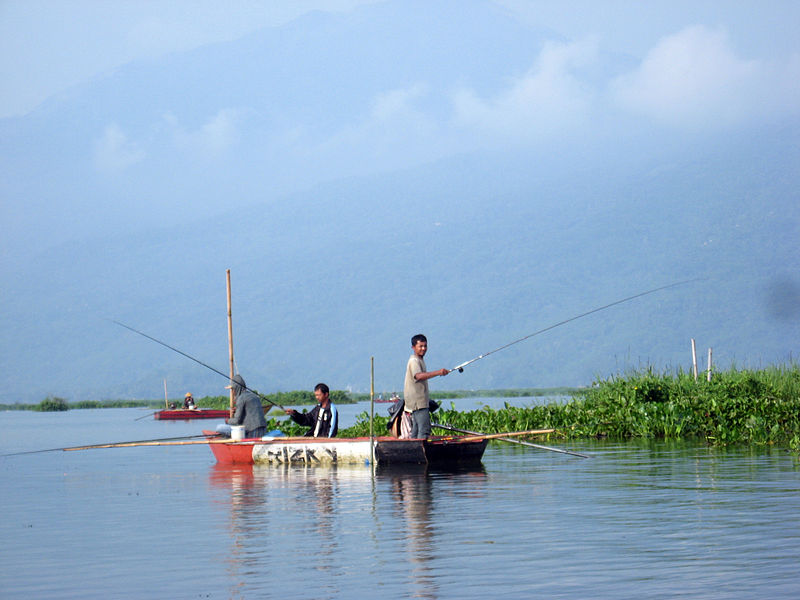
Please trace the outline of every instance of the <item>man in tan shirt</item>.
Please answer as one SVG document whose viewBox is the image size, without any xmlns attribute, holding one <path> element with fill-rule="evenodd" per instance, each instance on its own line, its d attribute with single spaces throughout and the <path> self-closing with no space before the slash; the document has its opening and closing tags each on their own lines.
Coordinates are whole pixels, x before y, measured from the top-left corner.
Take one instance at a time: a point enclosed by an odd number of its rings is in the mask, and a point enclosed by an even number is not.
<svg viewBox="0 0 800 600">
<path fill-rule="evenodd" d="M 431 433 L 430 415 L 429 406 L 430 399 L 428 387 L 428 379 L 437 376 L 445 376 L 450 372 L 445 368 L 428 373 L 423 359 L 427 351 L 427 338 L 421 334 L 416 334 L 411 341 L 413 352 L 407 363 L 404 385 L 404 411 L 410 413 L 412 421 L 410 438 L 427 438 Z"/>
</svg>

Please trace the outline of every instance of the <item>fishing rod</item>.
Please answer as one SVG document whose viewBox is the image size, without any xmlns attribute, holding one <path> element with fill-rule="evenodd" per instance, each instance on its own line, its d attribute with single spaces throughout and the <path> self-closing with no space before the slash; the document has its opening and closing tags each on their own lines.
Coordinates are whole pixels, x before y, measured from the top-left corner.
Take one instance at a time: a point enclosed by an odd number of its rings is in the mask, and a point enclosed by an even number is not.
<svg viewBox="0 0 800 600">
<path fill-rule="evenodd" d="M 609 308 L 659 291 L 693 282 L 702 280 L 704 278 L 695 278 L 666 285 L 633 295 L 600 307 L 591 310 L 564 320 L 511 342 L 462 363 L 449 370 L 454 371 L 463 372 L 463 368 L 494 353 L 498 352 L 511 346 L 575 320 Z"/>
<path fill-rule="evenodd" d="M 222 376 L 233 384 L 230 376 L 222 372 L 192 356 L 170 345 L 136 329 L 118 321 L 109 319 L 114 323 L 161 345 L 179 354 Z M 244 385 L 243 388 L 255 394 L 260 398 L 267 401 L 274 406 L 285 411 L 284 407 L 264 396 L 257 391 L 250 388 Z"/>
<path fill-rule="evenodd" d="M 506 437 L 496 437 L 492 439 L 498 439 L 501 441 L 534 447 L 540 449 L 576 456 L 583 458 L 592 458 L 588 455 L 582 454 L 561 449 L 541 445 L 513 439 Z M 443 429 L 455 432 L 474 435 L 478 436 L 483 435 L 478 432 L 456 428 L 448 425 L 432 423 L 432 427 Z"/>
<path fill-rule="evenodd" d="M 151 411 L 151 412 L 143 416 L 142 416 L 135 419 L 133 420 L 136 421 L 150 417 L 156 414 L 159 411 Z"/>
</svg>

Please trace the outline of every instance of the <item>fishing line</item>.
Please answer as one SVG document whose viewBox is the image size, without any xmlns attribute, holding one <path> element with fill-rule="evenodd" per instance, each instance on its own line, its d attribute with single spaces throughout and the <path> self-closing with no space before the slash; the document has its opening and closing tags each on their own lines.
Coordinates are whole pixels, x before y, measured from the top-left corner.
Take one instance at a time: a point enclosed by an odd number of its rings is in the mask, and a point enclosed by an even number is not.
<svg viewBox="0 0 800 600">
<path fill-rule="evenodd" d="M 464 367 L 472 363 L 482 359 L 492 354 L 540 334 L 570 322 L 589 315 L 609 308 L 659 291 L 689 283 L 703 280 L 705 278 L 695 278 L 666 285 L 633 295 L 628 297 L 589 311 L 562 321 L 530 334 L 462 363 L 450 370 L 462 372 Z"/>
<path fill-rule="evenodd" d="M 220 375 L 233 384 L 230 376 L 214 368 L 194 357 L 170 345 L 136 329 L 113 319 L 108 319 L 116 324 L 155 342 L 187 358 Z M 285 411 L 285 408 L 279 404 L 270 400 L 266 397 L 262 395 L 257 391 L 250 388 L 245 385 L 243 388 L 255 394 L 260 398 Z"/>
</svg>

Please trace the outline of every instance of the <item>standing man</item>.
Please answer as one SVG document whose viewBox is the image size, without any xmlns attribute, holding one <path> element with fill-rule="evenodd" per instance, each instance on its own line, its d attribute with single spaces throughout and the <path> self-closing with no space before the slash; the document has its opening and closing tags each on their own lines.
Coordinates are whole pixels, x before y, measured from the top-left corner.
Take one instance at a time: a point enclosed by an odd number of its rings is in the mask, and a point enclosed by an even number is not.
<svg viewBox="0 0 800 600">
<path fill-rule="evenodd" d="M 411 343 L 413 352 L 408 361 L 406 371 L 404 385 L 404 411 L 410 413 L 412 424 L 410 438 L 427 438 L 431 433 L 430 413 L 429 406 L 430 399 L 428 385 L 428 379 L 437 376 L 445 376 L 450 372 L 445 368 L 427 373 L 425 364 L 423 359 L 427 351 L 427 338 L 420 333 L 412 337 Z"/>
<path fill-rule="evenodd" d="M 314 393 L 318 403 L 310 412 L 304 413 L 300 413 L 293 409 L 286 409 L 286 413 L 291 417 L 293 421 L 303 426 L 312 427 L 305 434 L 306 437 L 324 437 L 331 438 L 336 437 L 338 430 L 338 412 L 336 407 L 330 400 L 328 386 L 324 383 L 320 383 L 315 386 Z"/>
<path fill-rule="evenodd" d="M 264 416 L 264 410 L 260 398 L 254 393 L 248 389 L 242 376 L 237 373 L 232 380 L 232 385 L 225 387 L 233 390 L 236 406 L 234 416 L 226 421 L 230 425 L 243 425 L 245 428 L 245 437 L 250 438 L 259 438 L 265 435 L 266 431 L 266 420 Z"/>
</svg>

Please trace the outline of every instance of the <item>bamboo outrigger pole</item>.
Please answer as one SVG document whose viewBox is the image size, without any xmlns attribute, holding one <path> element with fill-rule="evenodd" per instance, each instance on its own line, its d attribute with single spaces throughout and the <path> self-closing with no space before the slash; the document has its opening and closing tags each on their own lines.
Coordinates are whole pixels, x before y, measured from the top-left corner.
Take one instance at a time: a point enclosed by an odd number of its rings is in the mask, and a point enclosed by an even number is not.
<svg viewBox="0 0 800 600">
<path fill-rule="evenodd" d="M 530 430 L 511 432 L 507 432 L 492 434 L 483 434 L 475 432 L 470 432 L 474 434 L 466 437 L 457 438 L 460 442 L 498 439 L 517 436 L 530 435 L 536 435 L 554 433 L 556 429 L 538 429 L 534 430 Z"/>
<path fill-rule="evenodd" d="M 494 434 L 491 436 L 482 436 L 482 434 L 473 431 L 456 428 L 448 425 L 438 424 L 431 424 L 434 427 L 451 431 L 485 437 L 488 439 L 497 439 L 501 441 L 534 447 L 540 449 L 576 456 L 583 458 L 592 458 L 588 455 L 565 450 L 513 439 L 506 437 L 510 434 Z M 551 432 L 554 430 L 546 430 Z"/>
<path fill-rule="evenodd" d="M 231 295 L 231 288 L 230 269 L 226 269 L 227 289 L 227 313 L 229 354 L 230 370 L 229 368 L 231 382 L 232 382 L 235 374 L 235 366 L 233 348 L 232 310 Z M 229 417 L 233 417 L 235 408 L 234 403 L 234 391 L 232 386 L 229 392 Z"/>
<path fill-rule="evenodd" d="M 230 438 L 221 438 L 219 434 L 212 436 L 205 434 L 200 435 L 184 436 L 143 440 L 105 443 L 79 446 L 54 448 L 13 453 L 0 455 L 4 457 L 60 451 L 70 451 L 105 448 L 163 445 L 174 445 L 197 444 L 218 443 L 221 441 L 228 441 Z M 196 438 L 207 438 L 203 440 L 196 440 Z"/>
<path fill-rule="evenodd" d="M 163 441 L 156 440 L 150 441 L 126 442 L 113 443 L 61 448 L 60 450 L 67 451 L 75 451 L 95 449 L 117 448 L 130 447 L 155 446 L 197 445 L 203 445 L 232 443 L 236 441 L 229 438 L 209 438 L 201 440 Z"/>
</svg>

